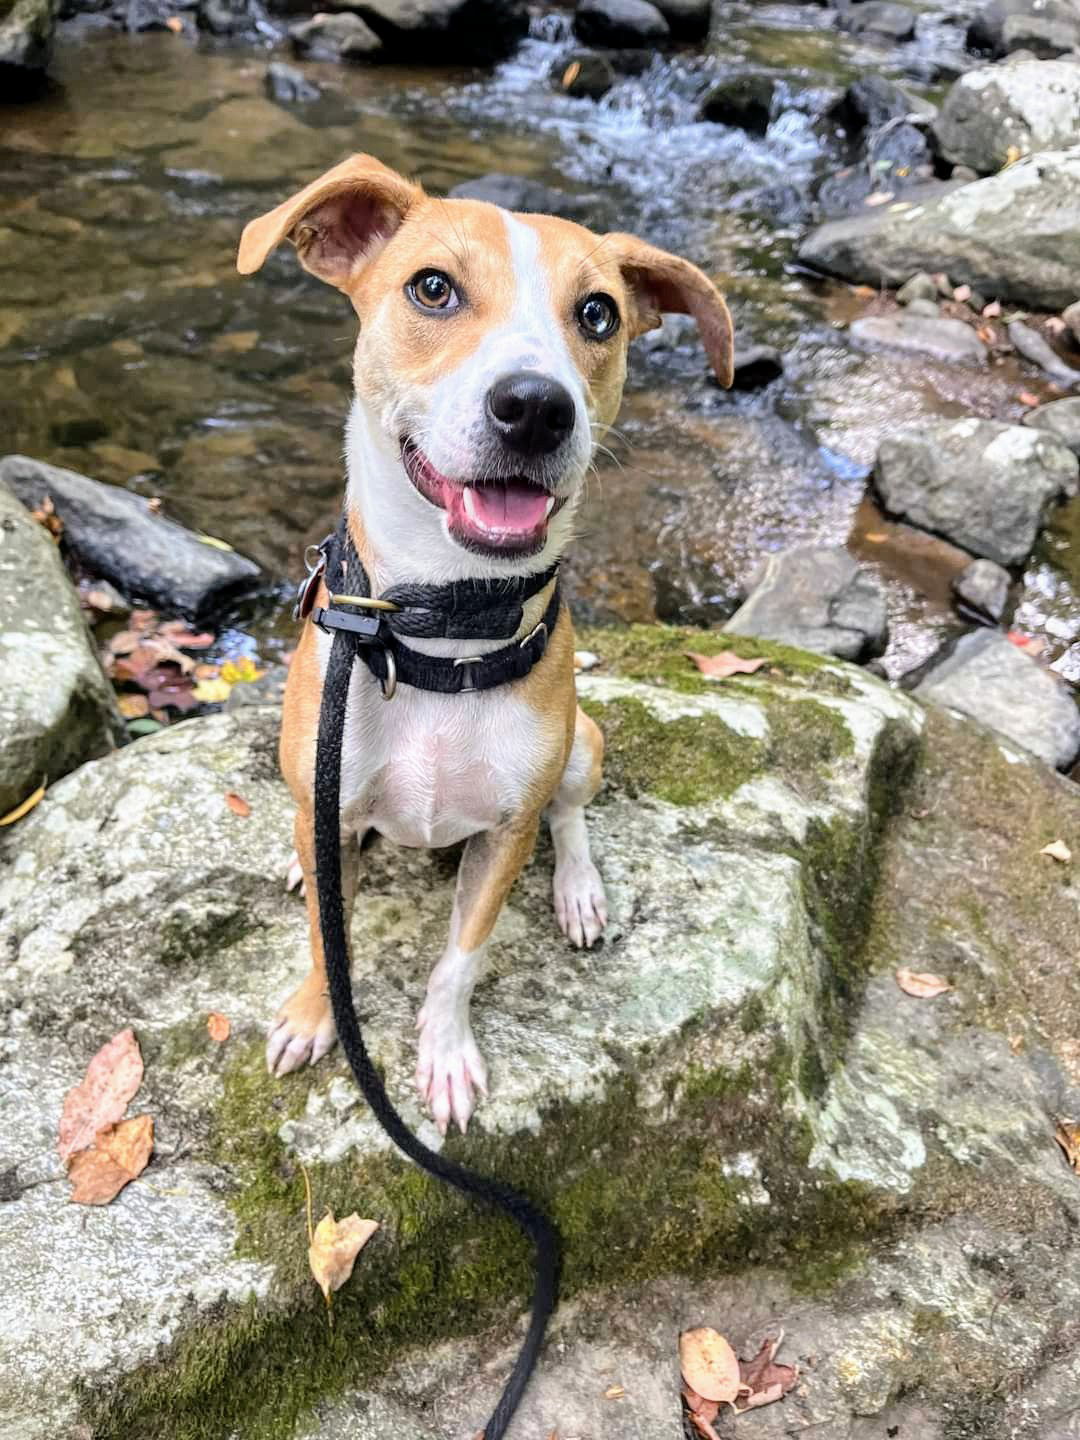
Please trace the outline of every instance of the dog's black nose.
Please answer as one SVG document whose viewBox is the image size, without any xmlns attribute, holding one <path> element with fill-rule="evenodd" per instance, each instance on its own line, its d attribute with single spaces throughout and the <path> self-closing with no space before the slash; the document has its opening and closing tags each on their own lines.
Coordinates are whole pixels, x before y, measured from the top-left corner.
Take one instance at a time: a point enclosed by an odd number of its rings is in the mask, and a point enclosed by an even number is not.
<svg viewBox="0 0 1080 1440">
<path fill-rule="evenodd" d="M 552 453 L 569 436 L 575 421 L 575 403 L 567 389 L 556 380 L 533 372 L 523 371 L 500 378 L 488 391 L 487 406 L 492 426 L 507 447 L 519 453 L 533 456 Z"/>
</svg>

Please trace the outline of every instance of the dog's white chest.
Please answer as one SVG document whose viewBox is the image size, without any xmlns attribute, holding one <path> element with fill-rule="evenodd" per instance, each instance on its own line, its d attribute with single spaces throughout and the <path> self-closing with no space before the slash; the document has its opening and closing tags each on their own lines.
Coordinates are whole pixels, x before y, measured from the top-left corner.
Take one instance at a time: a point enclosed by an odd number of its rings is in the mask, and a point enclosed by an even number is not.
<svg viewBox="0 0 1080 1440">
<path fill-rule="evenodd" d="M 538 716 L 529 704 L 508 693 L 441 695 L 401 686 L 392 701 L 384 701 L 370 673 L 359 664 L 353 678 L 342 753 L 342 814 L 344 827 L 360 832 L 372 828 L 398 844 L 427 848 L 446 846 L 501 823 L 522 810 L 533 771 L 532 739 L 538 728 Z"/>
</svg>

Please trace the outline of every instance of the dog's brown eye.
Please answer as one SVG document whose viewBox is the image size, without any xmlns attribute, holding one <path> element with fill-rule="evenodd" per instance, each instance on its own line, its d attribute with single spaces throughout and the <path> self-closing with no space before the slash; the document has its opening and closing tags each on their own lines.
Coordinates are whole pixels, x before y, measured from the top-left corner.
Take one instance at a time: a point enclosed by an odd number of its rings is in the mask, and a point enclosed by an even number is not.
<svg viewBox="0 0 1080 1440">
<path fill-rule="evenodd" d="M 422 309 L 446 311 L 456 309 L 459 303 L 457 291 L 448 276 L 438 270 L 422 270 L 406 286 L 406 292 L 410 299 Z"/>
<path fill-rule="evenodd" d="M 592 339 L 606 339 L 615 333 L 619 324 L 619 313 L 615 302 L 609 295 L 597 293 L 588 296 L 578 304 L 576 313 L 579 325 L 586 337 Z"/>
</svg>

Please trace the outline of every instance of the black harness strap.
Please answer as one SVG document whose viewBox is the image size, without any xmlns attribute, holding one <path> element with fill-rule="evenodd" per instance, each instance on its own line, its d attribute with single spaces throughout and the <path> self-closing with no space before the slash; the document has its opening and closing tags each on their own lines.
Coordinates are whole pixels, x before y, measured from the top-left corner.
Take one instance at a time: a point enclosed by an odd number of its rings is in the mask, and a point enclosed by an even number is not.
<svg viewBox="0 0 1080 1440">
<path fill-rule="evenodd" d="M 536 1281 L 527 1333 L 502 1394 L 484 1430 L 482 1440 L 502 1440 L 536 1364 L 549 1318 L 558 1299 L 559 1236 L 552 1222 L 522 1194 L 507 1184 L 483 1176 L 426 1147 L 408 1128 L 391 1101 L 366 1047 L 354 1008 L 341 883 L 341 843 L 340 810 L 341 760 L 348 691 L 355 661 L 359 654 L 377 676 L 378 670 L 371 660 L 388 642 L 384 637 L 364 635 L 347 626 L 336 628 L 324 681 L 316 756 L 314 795 L 317 895 L 329 993 L 340 1043 L 359 1087 L 380 1126 L 399 1149 L 426 1172 L 471 1197 L 501 1210 L 513 1219 L 534 1245 Z M 558 618 L 558 586 L 542 626 Z M 507 648 L 524 654 L 527 642 Z M 522 673 L 544 652 L 541 645 Z M 499 649 L 480 664 L 505 654 Z M 486 684 L 456 688 L 490 688 Z M 445 688 L 426 683 L 423 688 Z"/>
</svg>

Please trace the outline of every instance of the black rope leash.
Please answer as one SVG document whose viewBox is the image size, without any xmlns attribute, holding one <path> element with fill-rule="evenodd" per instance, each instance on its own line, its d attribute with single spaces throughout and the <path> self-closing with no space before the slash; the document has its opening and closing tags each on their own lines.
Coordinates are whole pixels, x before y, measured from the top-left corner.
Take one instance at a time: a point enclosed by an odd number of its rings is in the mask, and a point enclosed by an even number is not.
<svg viewBox="0 0 1080 1440">
<path fill-rule="evenodd" d="M 393 1105 L 366 1048 L 353 1002 L 341 878 L 340 792 L 342 750 L 348 692 L 354 665 L 365 639 L 347 630 L 337 629 L 334 638 L 325 676 L 319 722 L 314 783 L 316 884 L 328 987 L 339 1040 L 358 1086 L 380 1126 L 399 1149 L 424 1171 L 467 1195 L 508 1215 L 534 1244 L 536 1279 L 528 1330 L 502 1394 L 483 1432 L 483 1440 L 501 1440 L 520 1402 L 539 1355 L 549 1317 L 557 1304 L 559 1273 L 559 1235 L 553 1223 L 520 1192 L 506 1184 L 481 1175 L 428 1148 L 409 1129 Z"/>
</svg>

